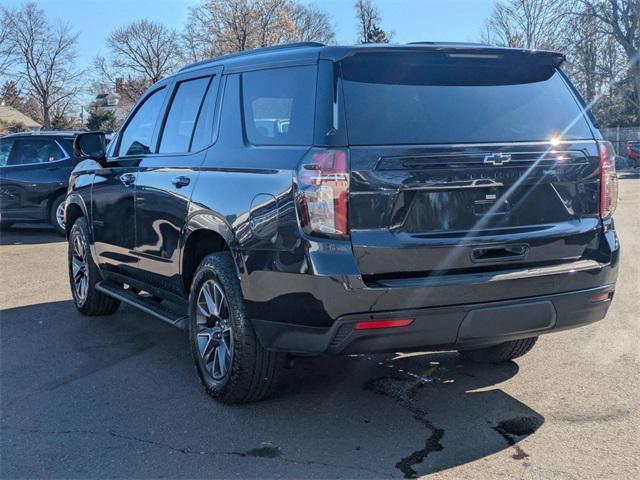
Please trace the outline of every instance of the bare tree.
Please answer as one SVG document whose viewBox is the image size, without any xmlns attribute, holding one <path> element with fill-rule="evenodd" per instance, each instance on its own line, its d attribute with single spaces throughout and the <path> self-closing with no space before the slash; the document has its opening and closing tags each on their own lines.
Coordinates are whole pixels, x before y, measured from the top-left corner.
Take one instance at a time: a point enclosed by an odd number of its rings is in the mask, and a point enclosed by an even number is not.
<svg viewBox="0 0 640 480">
<path fill-rule="evenodd" d="M 601 82 L 605 76 L 599 70 L 600 64 L 603 54 L 603 45 L 606 39 L 604 34 L 600 30 L 596 18 L 571 15 L 566 18 L 564 27 L 561 31 L 559 40 L 563 46 L 563 51 L 569 60 L 564 68 L 587 102 L 592 102 L 599 92 Z"/>
<path fill-rule="evenodd" d="M 37 101 L 41 114 L 43 128 L 51 128 L 50 111 L 59 105 L 67 102 L 79 92 L 78 80 L 81 73 L 75 68 L 76 50 L 78 35 L 66 24 L 51 25 L 44 13 L 35 3 L 28 3 L 16 10 L 4 10 L 8 27 L 8 37 L 12 57 L 15 61 L 15 72 L 19 82 L 27 86 L 29 95 Z"/>
<path fill-rule="evenodd" d="M 496 5 L 491 16 L 487 21 L 483 38 L 485 42 L 502 46 L 525 48 L 558 48 L 557 41 L 564 13 L 563 4 L 560 0 L 510 0 Z"/>
<path fill-rule="evenodd" d="M 627 68 L 633 85 L 634 95 L 633 100 L 635 107 L 638 122 L 640 122 L 640 0 L 578 0 L 577 2 L 583 9 L 575 13 L 586 18 L 592 17 L 600 21 L 606 34 L 610 35 L 620 46 L 625 52 L 627 59 Z"/>
<path fill-rule="evenodd" d="M 297 41 L 333 41 L 334 31 L 327 14 L 312 6 L 305 6 L 293 0 L 206 0 L 201 4 L 192 8 L 182 37 L 189 59 L 195 61 L 223 54 L 237 52 L 255 48 Z"/>
<path fill-rule="evenodd" d="M 357 0 L 354 6 L 355 7 L 359 33 L 358 42 L 363 44 L 368 43 L 388 43 L 393 36 L 392 32 L 386 33 L 381 27 L 381 17 L 377 8 L 373 5 L 372 0 Z"/>
<path fill-rule="evenodd" d="M 0 75 L 4 76 L 7 72 L 8 68 L 11 63 L 12 49 L 10 42 L 9 27 L 10 29 L 9 16 L 9 12 L 3 8 L 0 12 Z"/>
<path fill-rule="evenodd" d="M 179 65 L 179 45 L 177 32 L 166 27 L 159 23 L 144 19 L 135 21 L 123 27 L 115 29 L 107 38 L 106 42 L 110 55 L 109 60 L 99 57 L 95 62 L 101 72 L 110 77 L 120 76 L 128 78 L 133 83 L 139 83 L 146 87 L 156 82 L 175 71 Z"/>
<path fill-rule="evenodd" d="M 306 6 L 301 4 L 294 4 L 290 9 L 289 14 L 294 26 L 294 37 L 288 40 L 293 41 L 314 41 L 326 44 L 331 44 L 335 42 L 335 31 L 328 14 L 313 5 Z"/>
</svg>

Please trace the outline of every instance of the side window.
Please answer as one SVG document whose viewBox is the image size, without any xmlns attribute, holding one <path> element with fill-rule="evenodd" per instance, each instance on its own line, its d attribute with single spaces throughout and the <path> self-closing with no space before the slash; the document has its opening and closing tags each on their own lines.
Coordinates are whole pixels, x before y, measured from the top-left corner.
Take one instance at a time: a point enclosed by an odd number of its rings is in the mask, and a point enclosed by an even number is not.
<svg viewBox="0 0 640 480">
<path fill-rule="evenodd" d="M 313 133 L 316 85 L 316 66 L 303 66 L 301 67 L 282 68 L 244 73 L 242 79 L 243 103 L 245 130 L 249 142 L 256 145 L 310 145 L 313 141 Z"/>
<path fill-rule="evenodd" d="M 8 165 L 15 165 L 38 164 L 56 161 L 62 159 L 65 155 L 55 141 L 49 139 L 37 138 L 21 138 L 16 143 L 13 152 L 8 161 Z"/>
<path fill-rule="evenodd" d="M 217 93 L 218 93 L 217 84 L 215 81 L 211 81 L 203 102 L 200 112 L 198 116 L 196 126 L 194 132 L 190 151 L 197 151 L 209 145 L 213 139 L 215 118 L 214 119 Z"/>
<path fill-rule="evenodd" d="M 165 89 L 161 88 L 150 95 L 137 110 L 134 115 L 126 126 L 121 137 L 118 155 L 135 155 L 151 153 L 150 146 L 156 122 L 161 109 L 165 93 Z"/>
<path fill-rule="evenodd" d="M 14 138 L 7 139 L 0 139 L 0 167 L 6 166 L 8 162 L 11 151 L 14 144 Z"/>
<path fill-rule="evenodd" d="M 184 81 L 179 83 L 174 97 L 171 104 L 163 130 L 159 153 L 177 153 L 189 151 L 189 147 L 194 129 L 195 123 L 202 104 L 204 94 L 212 77 L 205 77 L 192 80 Z"/>
</svg>

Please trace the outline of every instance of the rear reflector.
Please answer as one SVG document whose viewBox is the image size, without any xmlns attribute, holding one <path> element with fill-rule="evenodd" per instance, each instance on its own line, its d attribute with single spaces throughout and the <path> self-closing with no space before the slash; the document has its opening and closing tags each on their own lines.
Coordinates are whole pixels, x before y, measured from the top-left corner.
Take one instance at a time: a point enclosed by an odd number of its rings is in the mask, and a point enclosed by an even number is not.
<svg viewBox="0 0 640 480">
<path fill-rule="evenodd" d="M 589 298 L 589 302 L 592 303 L 598 303 L 610 300 L 611 297 L 613 292 L 605 292 L 607 293 L 602 293 Z"/>
<path fill-rule="evenodd" d="M 413 323 L 414 319 L 395 319 L 391 320 L 381 320 L 367 321 L 357 322 L 355 326 L 355 330 L 381 329 L 387 328 L 402 327 L 407 326 Z"/>
</svg>

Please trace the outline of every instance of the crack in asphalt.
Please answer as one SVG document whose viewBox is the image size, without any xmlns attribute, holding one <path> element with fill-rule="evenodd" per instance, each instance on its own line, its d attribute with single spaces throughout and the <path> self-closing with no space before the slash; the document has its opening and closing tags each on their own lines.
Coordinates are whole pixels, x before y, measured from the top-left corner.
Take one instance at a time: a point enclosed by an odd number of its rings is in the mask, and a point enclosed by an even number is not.
<svg viewBox="0 0 640 480">
<path fill-rule="evenodd" d="M 424 448 L 418 449 L 406 457 L 403 458 L 394 466 L 402 472 L 405 478 L 417 478 L 419 475 L 413 467 L 423 462 L 430 453 L 441 451 L 445 448 L 440 444 L 446 430 L 434 426 L 426 417 L 426 411 L 414 405 L 415 400 L 418 390 L 425 385 L 424 381 L 420 380 L 408 385 L 409 381 L 405 379 L 384 376 L 370 381 L 365 385 L 365 389 L 392 399 L 399 403 L 400 406 L 410 412 L 415 420 L 431 432 L 430 436 L 426 439 Z"/>
<path fill-rule="evenodd" d="M 113 438 L 137 442 L 160 448 L 164 448 L 174 452 L 186 455 L 211 456 L 229 456 L 250 457 L 267 458 L 271 459 L 276 458 L 280 461 L 291 464 L 301 465 L 314 465 L 327 467 L 340 468 L 373 473 L 380 477 L 380 472 L 377 470 L 360 466 L 337 464 L 312 460 L 299 460 L 283 457 L 281 449 L 268 442 L 261 443 L 259 447 L 250 449 L 244 452 L 234 451 L 223 451 L 195 450 L 188 447 L 176 447 L 172 445 L 143 438 L 121 434 L 111 431 L 104 432 L 91 430 L 50 430 L 30 429 L 11 426 L 1 426 L 0 430 L 11 430 L 26 433 L 41 435 L 93 435 Z"/>
</svg>

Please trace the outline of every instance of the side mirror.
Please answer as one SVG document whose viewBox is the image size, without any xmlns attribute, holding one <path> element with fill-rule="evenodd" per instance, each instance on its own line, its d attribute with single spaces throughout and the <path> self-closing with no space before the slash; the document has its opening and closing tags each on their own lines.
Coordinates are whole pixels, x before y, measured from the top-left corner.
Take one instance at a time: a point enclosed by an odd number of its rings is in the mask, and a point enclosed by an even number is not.
<svg viewBox="0 0 640 480">
<path fill-rule="evenodd" d="M 82 133 L 76 136 L 73 144 L 74 154 L 79 157 L 89 157 L 101 164 L 106 160 L 106 143 L 105 134 L 102 132 L 88 132 L 86 133 Z"/>
</svg>

